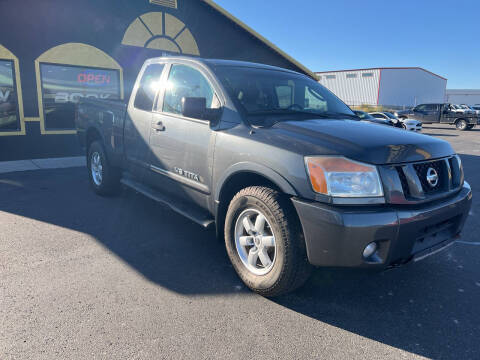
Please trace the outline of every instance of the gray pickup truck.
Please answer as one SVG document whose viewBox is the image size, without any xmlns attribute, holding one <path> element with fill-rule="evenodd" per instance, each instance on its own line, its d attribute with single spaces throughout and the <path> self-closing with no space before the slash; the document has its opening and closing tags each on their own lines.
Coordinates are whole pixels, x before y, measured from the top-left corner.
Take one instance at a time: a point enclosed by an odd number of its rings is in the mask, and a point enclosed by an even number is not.
<svg viewBox="0 0 480 360">
<path fill-rule="evenodd" d="M 174 57 L 151 59 L 144 64 L 127 104 L 117 101 L 86 100 L 77 106 L 76 120 L 80 142 L 86 149 L 89 178 L 94 191 L 101 195 L 114 194 L 123 185 L 162 203 L 204 227 L 215 227 L 219 238 L 224 238 L 227 253 L 237 273 L 248 287 L 265 296 L 275 296 L 302 286 L 313 267 L 349 267 L 385 269 L 423 258 L 452 244 L 459 236 L 471 207 L 472 192 L 464 177 L 461 161 L 447 142 L 432 137 L 362 122 L 344 103 L 313 79 L 292 71 L 264 65 L 241 62 Z"/>
<path fill-rule="evenodd" d="M 462 111 L 458 111 L 453 104 L 440 104 L 421 104 L 409 110 L 399 111 L 395 114 L 401 119 L 412 119 L 420 121 L 425 124 L 441 123 L 455 125 L 457 129 L 461 131 L 470 130 L 480 123 L 480 118 L 474 111 L 468 112 Z"/>
</svg>

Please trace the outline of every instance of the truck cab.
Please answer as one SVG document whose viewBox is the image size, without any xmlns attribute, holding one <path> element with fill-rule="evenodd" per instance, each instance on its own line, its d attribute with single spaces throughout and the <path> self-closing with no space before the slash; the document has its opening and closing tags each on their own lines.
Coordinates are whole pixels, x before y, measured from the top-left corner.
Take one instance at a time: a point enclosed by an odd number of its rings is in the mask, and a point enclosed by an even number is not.
<svg viewBox="0 0 480 360">
<path fill-rule="evenodd" d="M 348 106 L 315 80 L 297 72 L 272 66 L 242 62 L 181 57 L 165 57 L 147 60 L 140 72 L 128 102 L 87 99 L 78 104 L 76 122 L 80 141 L 85 149 L 89 182 L 93 190 L 101 196 L 118 194 L 122 185 L 161 203 L 205 228 L 214 228 L 218 237 L 224 240 L 227 254 L 237 274 L 250 289 L 265 296 L 276 296 L 296 289 L 306 281 L 313 267 L 351 267 L 383 270 L 434 254 L 452 244 L 460 234 L 471 206 L 472 192 L 464 178 L 461 160 L 446 141 L 411 132 L 361 121 Z"/>
</svg>

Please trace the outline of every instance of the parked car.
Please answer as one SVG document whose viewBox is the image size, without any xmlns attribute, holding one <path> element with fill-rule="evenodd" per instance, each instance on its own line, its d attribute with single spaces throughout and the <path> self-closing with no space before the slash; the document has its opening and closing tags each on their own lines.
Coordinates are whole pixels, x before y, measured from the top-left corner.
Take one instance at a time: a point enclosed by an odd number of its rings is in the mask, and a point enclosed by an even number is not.
<svg viewBox="0 0 480 360">
<path fill-rule="evenodd" d="M 474 112 L 468 113 L 464 111 L 459 111 L 455 105 L 447 103 L 444 104 L 436 103 L 434 104 L 421 104 L 409 110 L 399 111 L 395 114 L 401 119 L 414 119 L 420 121 L 424 124 L 442 123 L 455 125 L 458 130 L 462 131 L 471 129 L 479 123 L 479 118 Z"/>
<path fill-rule="evenodd" d="M 475 111 L 469 107 L 469 106 L 465 104 L 460 104 L 462 105 L 456 105 L 458 109 L 464 113 L 475 113 Z"/>
<path fill-rule="evenodd" d="M 379 118 L 377 118 L 366 112 L 358 110 L 354 110 L 354 113 L 357 115 L 360 120 L 387 126 L 394 126 L 394 122 L 389 119 Z"/>
<path fill-rule="evenodd" d="M 375 112 L 373 113 L 369 113 L 373 116 L 380 119 L 387 119 L 393 122 L 394 126 L 410 131 L 421 132 L 422 128 L 422 124 L 420 121 L 406 118 L 407 119 L 400 119 L 392 113 L 388 112 Z"/>
<path fill-rule="evenodd" d="M 478 115 L 480 115 L 480 104 L 476 104 L 478 105 L 472 105 L 470 108 Z"/>
<path fill-rule="evenodd" d="M 462 230 L 471 206 L 472 192 L 464 177 L 460 158 L 448 143 L 440 139 L 363 122 L 338 98 L 312 78 L 286 69 L 251 63 L 182 57 L 149 59 L 142 67 L 128 102 L 86 99 L 78 104 L 76 120 L 80 143 L 86 148 L 88 175 L 93 190 L 100 195 L 114 194 L 122 184 L 164 204 L 202 226 L 216 228 L 218 236 L 224 237 L 226 250 L 234 269 L 249 288 L 265 296 L 275 296 L 292 290 L 302 285 L 308 277 L 312 266 L 386 269 L 429 256 L 452 244 Z M 162 241 L 162 232 L 158 232 L 158 241 Z"/>
</svg>

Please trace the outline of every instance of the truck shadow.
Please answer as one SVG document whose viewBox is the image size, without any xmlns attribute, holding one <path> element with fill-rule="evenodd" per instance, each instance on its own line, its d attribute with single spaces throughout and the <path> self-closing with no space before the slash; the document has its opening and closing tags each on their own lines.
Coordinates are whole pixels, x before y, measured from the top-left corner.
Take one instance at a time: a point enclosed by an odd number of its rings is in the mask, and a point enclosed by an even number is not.
<svg viewBox="0 0 480 360">
<path fill-rule="evenodd" d="M 6 212 L 80 232 L 86 234 L 151 282 L 185 296 L 212 295 L 238 292 L 249 295 L 229 263 L 222 243 L 216 240 L 214 232 L 205 230 L 162 206 L 132 191 L 125 191 L 120 197 L 108 198 L 97 197 L 90 189 L 84 168 L 5 174 L 0 176 L 0 211 Z M 271 300 L 280 305 L 319 321 L 403 350 L 429 357 L 476 358 L 472 344 L 476 344 L 479 333 L 480 313 L 477 306 L 480 300 L 478 269 L 478 262 L 472 264 L 470 249 L 456 245 L 444 253 L 420 263 L 383 273 L 349 270 L 317 270 L 309 282 L 298 292 Z M 480 160 L 478 156 L 462 155 L 468 179 L 476 184 L 480 183 Z M 474 233 L 479 231 L 478 225 L 470 220 L 465 231 L 467 241 L 474 241 Z M 480 213 L 480 204 L 474 203 L 474 213 Z"/>
</svg>

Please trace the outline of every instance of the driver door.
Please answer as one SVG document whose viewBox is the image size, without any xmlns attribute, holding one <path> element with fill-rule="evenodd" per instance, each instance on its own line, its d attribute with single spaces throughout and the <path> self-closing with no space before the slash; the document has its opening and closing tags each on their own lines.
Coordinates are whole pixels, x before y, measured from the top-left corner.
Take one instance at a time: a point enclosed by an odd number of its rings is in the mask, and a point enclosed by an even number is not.
<svg viewBox="0 0 480 360">
<path fill-rule="evenodd" d="M 409 117 L 409 118 L 423 122 L 425 117 L 426 109 L 427 105 L 423 104 L 424 105 L 419 105 L 415 107 L 412 111 L 412 115 L 407 116 Z"/>
<path fill-rule="evenodd" d="M 180 63 L 171 65 L 166 84 L 152 119 L 152 130 L 150 135 L 151 163 L 151 181 L 153 186 L 177 198 L 191 201 L 204 208 L 208 208 L 208 196 L 211 190 L 211 174 L 215 136 L 215 132 L 211 129 L 209 121 L 199 119 L 189 118 L 182 115 L 182 98 L 188 97 L 206 98 L 207 108 L 220 108 L 220 103 L 208 76 L 203 70 L 192 65 L 185 65 Z"/>
</svg>

